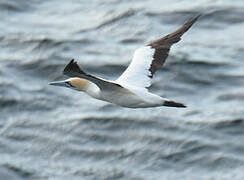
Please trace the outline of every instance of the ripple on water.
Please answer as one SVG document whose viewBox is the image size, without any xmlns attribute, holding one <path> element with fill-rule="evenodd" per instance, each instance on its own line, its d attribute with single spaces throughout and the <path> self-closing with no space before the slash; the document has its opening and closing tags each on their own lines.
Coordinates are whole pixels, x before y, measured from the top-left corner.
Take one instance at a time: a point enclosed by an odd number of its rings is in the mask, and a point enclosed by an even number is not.
<svg viewBox="0 0 244 180">
<path fill-rule="evenodd" d="M 0 39 L 1 54 L 0 77 L 0 176 L 7 180 L 12 179 L 83 179 L 148 179 L 209 179 L 243 179 L 244 156 L 243 137 L 243 89 L 242 60 L 242 45 L 232 33 L 239 32 L 244 13 L 241 6 L 235 1 L 231 1 L 231 6 L 224 4 L 204 1 L 184 2 L 184 10 L 180 7 L 173 7 L 178 1 L 167 2 L 172 8 L 157 7 L 159 2 L 139 2 L 115 1 L 108 3 L 98 0 L 86 3 L 81 1 L 68 1 L 61 3 L 57 0 L 45 1 L 35 0 L 27 1 L 5 1 L 0 3 L 3 30 Z M 79 93 L 62 88 L 49 87 L 47 83 L 56 79 L 63 79 L 62 70 L 70 58 L 78 59 L 85 71 L 113 80 L 126 69 L 134 49 L 157 36 L 171 26 L 177 27 L 199 12 L 205 12 L 198 22 L 171 52 L 169 59 L 163 68 L 157 72 L 150 90 L 173 99 L 186 102 L 190 106 L 186 109 L 159 108 L 131 110 L 99 102 Z M 235 49 L 240 53 L 234 57 Z M 236 62 L 227 60 L 237 58 Z M 89 8 L 89 14 L 83 10 Z"/>
</svg>

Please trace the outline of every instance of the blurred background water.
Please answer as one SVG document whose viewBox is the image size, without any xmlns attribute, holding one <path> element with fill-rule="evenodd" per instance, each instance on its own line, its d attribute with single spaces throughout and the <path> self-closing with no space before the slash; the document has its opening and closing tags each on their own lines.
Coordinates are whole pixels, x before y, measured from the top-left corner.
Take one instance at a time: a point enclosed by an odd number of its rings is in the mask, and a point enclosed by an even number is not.
<svg viewBox="0 0 244 180">
<path fill-rule="evenodd" d="M 0 171 L 0 180 L 28 179 L 75 180 L 85 179 L 90 180 L 163 180 L 188 179 L 193 180 L 244 179 L 244 54 L 244 0 L 189 0 L 185 1 L 179 0 L 122 0 L 72 0 L 68 1 L 52 0 L 47 1 L 39 0 L 0 0 Z M 157 94 L 186 104 L 189 108 L 181 109 L 164 107 L 143 109 L 127 109 L 93 99 L 84 94 L 67 89 L 48 86 L 48 82 L 65 78 L 62 74 L 63 67 L 74 57 L 85 71 L 114 81 L 125 70 L 131 59 L 134 50 L 150 41 L 172 32 L 187 20 L 200 13 L 204 14 L 183 37 L 181 42 L 173 46 L 167 62 L 161 70 L 156 73 L 151 91 Z"/>
</svg>

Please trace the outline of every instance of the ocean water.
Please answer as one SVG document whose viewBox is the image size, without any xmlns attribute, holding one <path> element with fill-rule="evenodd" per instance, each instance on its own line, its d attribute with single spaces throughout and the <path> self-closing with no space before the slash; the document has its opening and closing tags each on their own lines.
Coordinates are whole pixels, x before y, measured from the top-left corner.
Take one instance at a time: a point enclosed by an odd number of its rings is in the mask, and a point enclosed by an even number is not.
<svg viewBox="0 0 244 180">
<path fill-rule="evenodd" d="M 0 180 L 82 180 L 186 180 L 244 180 L 244 34 L 244 0 L 200 0 L 196 1 L 166 0 L 137 0 L 133 1 L 125 0 L 73 0 L 67 1 L 51 0 L 47 1 L 37 0 L 0 0 L 0 171 Z M 48 82 L 67 78 L 62 75 L 63 68 L 73 57 L 85 71 L 98 76 L 114 80 L 126 69 L 136 48 L 173 31 L 180 26 L 188 19 L 202 12 L 202 16 L 196 23 L 171 50 L 170 55 L 163 68 L 156 73 L 150 91 L 173 100 L 185 103 L 188 107 L 184 109 L 162 107 L 143 109 L 129 109 L 93 99 L 83 93 L 68 89 L 49 86 Z"/>
</svg>

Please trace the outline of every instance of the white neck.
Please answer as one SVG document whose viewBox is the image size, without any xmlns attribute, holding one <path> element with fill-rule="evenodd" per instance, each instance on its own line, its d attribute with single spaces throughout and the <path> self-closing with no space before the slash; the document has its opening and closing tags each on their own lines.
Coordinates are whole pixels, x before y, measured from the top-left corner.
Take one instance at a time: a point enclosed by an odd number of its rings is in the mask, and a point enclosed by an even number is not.
<svg viewBox="0 0 244 180">
<path fill-rule="evenodd" d="M 89 81 L 89 83 L 85 90 L 83 91 L 85 92 L 89 95 L 97 99 L 102 99 L 101 96 L 100 92 L 100 88 L 95 84 Z"/>
</svg>

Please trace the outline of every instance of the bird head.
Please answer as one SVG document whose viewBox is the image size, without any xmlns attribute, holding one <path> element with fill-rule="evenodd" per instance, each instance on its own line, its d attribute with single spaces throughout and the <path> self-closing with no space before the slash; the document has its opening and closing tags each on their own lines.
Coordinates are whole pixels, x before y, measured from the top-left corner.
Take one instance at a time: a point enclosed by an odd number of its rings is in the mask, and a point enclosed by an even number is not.
<svg viewBox="0 0 244 180">
<path fill-rule="evenodd" d="M 85 91 L 88 87 L 89 81 L 81 78 L 69 78 L 69 79 L 62 81 L 60 81 L 50 82 L 49 85 L 58 86 L 70 88 L 78 91 Z"/>
</svg>

